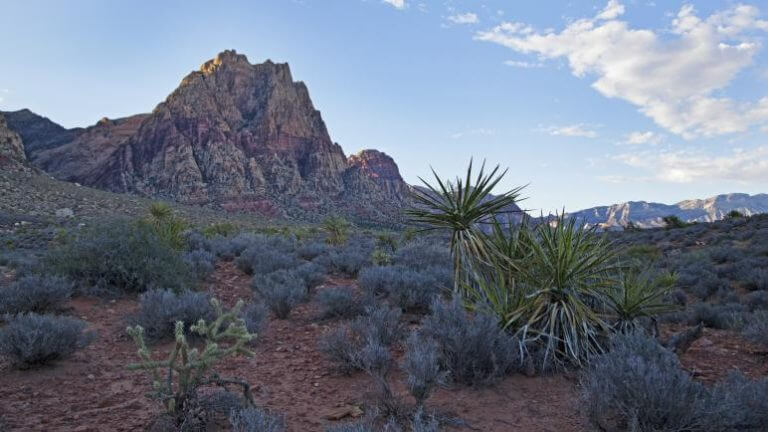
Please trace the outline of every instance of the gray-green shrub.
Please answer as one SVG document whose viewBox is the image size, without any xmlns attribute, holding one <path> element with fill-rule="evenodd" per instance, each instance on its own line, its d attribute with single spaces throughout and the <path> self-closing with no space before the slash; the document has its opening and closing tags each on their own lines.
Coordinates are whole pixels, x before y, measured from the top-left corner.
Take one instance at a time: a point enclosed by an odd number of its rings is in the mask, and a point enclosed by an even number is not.
<svg viewBox="0 0 768 432">
<path fill-rule="evenodd" d="M 41 269 L 48 273 L 67 277 L 87 292 L 116 294 L 123 293 L 137 293 L 160 287 L 178 292 L 184 289 L 194 280 L 190 270 L 179 252 L 156 234 L 151 226 L 127 220 L 116 220 L 111 222 L 97 225 L 77 234 L 72 241 L 49 252 L 44 258 L 41 264 Z"/>
<path fill-rule="evenodd" d="M 305 281 L 293 271 L 280 270 L 264 275 L 255 275 L 252 281 L 252 287 L 278 319 L 286 319 L 294 307 L 306 300 L 307 296 L 307 289 Z"/>
<path fill-rule="evenodd" d="M 18 315 L 10 319 L 0 331 L 0 353 L 6 356 L 14 366 L 21 368 L 28 368 L 32 366 L 47 364 L 67 357 L 76 351 L 88 345 L 93 338 L 93 334 L 84 332 L 87 323 L 74 318 L 61 316 L 40 315 L 33 313 Z"/>
<path fill-rule="evenodd" d="M 424 336 L 432 338 L 437 344 L 441 368 L 449 372 L 451 381 L 467 385 L 483 385 L 495 382 L 516 369 L 520 363 L 520 345 L 517 340 L 500 329 L 498 318 L 480 312 L 471 318 L 459 301 L 447 302 L 436 300 L 433 304 L 431 314 L 424 319 L 422 329 Z"/>
<path fill-rule="evenodd" d="M 14 314 L 30 312 L 40 313 L 58 311 L 70 299 L 73 289 L 73 282 L 61 277 L 32 275 L 23 277 L 7 286 L 0 288 L 0 314 Z"/>
<path fill-rule="evenodd" d="M 233 411 L 230 416 L 230 421 L 233 432 L 281 432 L 285 430 L 284 422 L 281 417 L 269 413 L 263 409 L 256 407 L 250 407 L 241 410 Z"/>
<path fill-rule="evenodd" d="M 168 290 L 153 289 L 142 294 L 139 299 L 139 309 L 135 322 L 143 327 L 146 335 L 149 339 L 160 339 L 174 336 L 175 322 L 182 321 L 187 329 L 201 319 L 209 321 L 215 317 L 215 312 L 210 302 L 211 297 L 209 293 L 189 291 L 178 294 Z"/>
</svg>

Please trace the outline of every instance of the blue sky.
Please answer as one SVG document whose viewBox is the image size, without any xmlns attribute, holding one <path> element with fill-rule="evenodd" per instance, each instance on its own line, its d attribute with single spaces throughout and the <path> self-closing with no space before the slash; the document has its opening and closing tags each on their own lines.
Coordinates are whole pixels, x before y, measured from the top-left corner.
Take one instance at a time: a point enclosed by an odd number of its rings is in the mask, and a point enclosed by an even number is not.
<svg viewBox="0 0 768 432">
<path fill-rule="evenodd" d="M 527 184 L 525 208 L 547 211 L 564 207 L 568 210 L 631 200 L 670 202 L 731 192 L 768 192 L 768 61 L 765 44 L 768 33 L 768 4 L 731 2 L 623 1 L 580 2 L 460 1 L 379 0 L 139 1 L 127 2 L 26 0 L 4 2 L 0 11 L 0 34 L 5 42 L 0 49 L 0 110 L 28 108 L 68 127 L 91 125 L 104 116 L 112 118 L 149 111 L 179 84 L 182 77 L 224 49 L 236 49 L 255 63 L 268 59 L 290 63 L 295 79 L 307 82 L 315 106 L 321 111 L 332 136 L 349 154 L 364 148 L 377 148 L 394 156 L 407 182 L 429 174 L 430 165 L 446 177 L 462 173 L 470 157 L 511 168 L 504 186 Z"/>
</svg>

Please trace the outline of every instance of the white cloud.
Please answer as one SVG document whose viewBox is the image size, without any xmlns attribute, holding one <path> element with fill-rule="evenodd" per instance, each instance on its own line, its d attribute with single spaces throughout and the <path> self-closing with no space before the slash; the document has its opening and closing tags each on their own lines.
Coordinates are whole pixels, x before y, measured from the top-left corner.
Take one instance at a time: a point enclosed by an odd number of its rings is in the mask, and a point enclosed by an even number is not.
<svg viewBox="0 0 768 432">
<path fill-rule="evenodd" d="M 385 3 L 389 4 L 394 7 L 398 9 L 404 9 L 406 6 L 405 0 L 381 0 Z"/>
<path fill-rule="evenodd" d="M 475 24 L 479 22 L 478 16 L 474 13 L 469 12 L 467 13 L 463 13 L 452 15 L 447 17 L 448 21 L 449 21 L 455 24 Z"/>
<path fill-rule="evenodd" d="M 768 96 L 754 102 L 736 101 L 719 94 L 740 71 L 750 65 L 761 46 L 759 37 L 768 31 L 768 21 L 759 19 L 759 9 L 748 5 L 738 5 L 704 18 L 699 18 L 691 5 L 683 6 L 672 22 L 669 31 L 630 28 L 628 22 L 617 19 L 624 13 L 624 6 L 615 0 L 611 0 L 596 16 L 571 22 L 562 31 L 548 30 L 539 33 L 526 23 L 506 22 L 475 35 L 476 39 L 500 44 L 520 53 L 533 54 L 546 59 L 566 58 L 573 74 L 579 77 L 594 76 L 593 88 L 606 97 L 623 99 L 633 104 L 662 127 L 687 139 L 744 131 L 753 126 L 768 124 Z"/>
<path fill-rule="evenodd" d="M 614 156 L 615 159 L 629 166 L 646 170 L 657 180 L 674 183 L 689 183 L 695 181 L 735 181 L 749 183 L 757 182 L 762 183 L 768 182 L 768 146 L 762 146 L 749 150 L 736 150 L 726 155 L 714 156 L 694 151 L 687 150 L 664 152 L 652 152 L 630 153 Z"/>
<path fill-rule="evenodd" d="M 589 138 L 594 138 L 598 136 L 597 132 L 582 124 L 572 124 L 574 125 L 538 127 L 538 131 L 547 133 L 553 136 L 582 137 Z"/>
<path fill-rule="evenodd" d="M 453 139 L 459 139 L 468 136 L 491 136 L 495 135 L 496 131 L 492 129 L 484 128 L 479 128 L 475 129 L 453 133 L 449 136 Z"/>
<path fill-rule="evenodd" d="M 636 131 L 625 135 L 623 140 L 620 144 L 633 145 L 650 145 L 654 146 L 659 144 L 664 141 L 664 136 L 651 131 L 639 132 L 641 131 Z"/>
<path fill-rule="evenodd" d="M 517 61 L 513 60 L 508 60 L 504 62 L 504 64 L 511 67 L 524 68 L 539 68 L 544 66 L 544 64 L 540 62 Z"/>
</svg>

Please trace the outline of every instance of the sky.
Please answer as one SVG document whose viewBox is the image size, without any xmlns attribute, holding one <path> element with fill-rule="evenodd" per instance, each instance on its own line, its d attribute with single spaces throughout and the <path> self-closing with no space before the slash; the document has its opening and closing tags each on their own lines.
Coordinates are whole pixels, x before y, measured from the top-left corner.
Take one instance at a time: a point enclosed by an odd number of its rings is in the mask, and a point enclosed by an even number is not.
<svg viewBox="0 0 768 432">
<path fill-rule="evenodd" d="M 0 1 L 0 98 L 0 111 L 27 108 L 67 127 L 90 126 L 103 117 L 115 118 L 152 110 L 192 71 L 224 49 L 235 49 L 255 64 L 269 59 L 290 64 L 294 79 L 304 81 L 332 136 L 349 155 L 365 148 L 377 148 L 394 157 L 405 180 L 413 184 L 431 176 L 430 166 L 444 178 L 463 174 L 470 159 L 510 169 L 497 191 L 525 184 L 523 207 L 532 211 L 575 210 L 600 205 L 641 200 L 669 203 L 733 192 L 768 193 L 768 4 L 765 0 L 684 2 L 636 0 L 527 2 L 508 0 L 371 0 L 130 1 Z"/>
</svg>

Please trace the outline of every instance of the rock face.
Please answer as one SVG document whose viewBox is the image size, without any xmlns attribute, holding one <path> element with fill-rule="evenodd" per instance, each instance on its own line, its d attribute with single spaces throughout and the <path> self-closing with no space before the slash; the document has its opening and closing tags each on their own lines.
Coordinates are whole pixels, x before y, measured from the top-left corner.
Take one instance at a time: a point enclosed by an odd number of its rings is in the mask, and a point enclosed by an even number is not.
<svg viewBox="0 0 768 432">
<path fill-rule="evenodd" d="M 393 160 L 382 153 L 370 149 L 347 159 L 341 147 L 332 141 L 319 111 L 315 109 L 304 82 L 294 82 L 288 65 L 274 63 L 250 64 L 245 56 L 232 51 L 224 51 L 184 78 L 179 87 L 150 113 L 116 120 L 104 119 L 90 128 L 67 130 L 27 111 L 11 112 L 16 130 L 29 139 L 26 149 L 31 161 L 57 178 L 118 192 L 130 192 L 148 196 L 168 198 L 187 203 L 212 204 L 229 209 L 251 210 L 278 215 L 290 206 L 313 211 L 341 206 L 361 214 L 397 206 L 407 195 L 408 187 L 403 181 Z"/>
<path fill-rule="evenodd" d="M 0 170 L 26 171 L 29 169 L 24 151 L 22 140 L 19 135 L 8 127 L 5 117 L 0 112 Z"/>
<path fill-rule="evenodd" d="M 597 226 L 606 229 L 620 229 L 630 222 L 641 228 L 659 227 L 664 226 L 663 217 L 673 215 L 687 222 L 711 222 L 722 219 L 731 211 L 735 210 L 747 216 L 762 213 L 768 213 L 768 194 L 761 194 L 751 195 L 740 193 L 733 193 L 714 196 L 706 199 L 682 201 L 672 205 L 640 201 L 635 201 L 612 205 L 591 208 L 568 214 L 568 216 L 583 220 L 585 224 Z"/>
<path fill-rule="evenodd" d="M 367 149 L 349 157 L 347 161 L 348 167 L 344 174 L 344 182 L 348 191 L 355 195 L 370 196 L 375 197 L 381 195 L 387 196 L 394 199 L 398 199 L 408 194 L 408 187 L 401 177 L 398 167 L 392 158 L 383 152 L 371 149 Z"/>
</svg>

